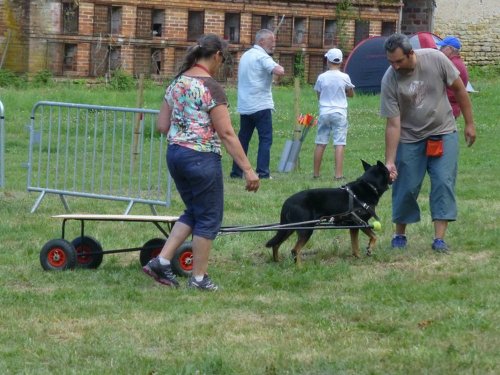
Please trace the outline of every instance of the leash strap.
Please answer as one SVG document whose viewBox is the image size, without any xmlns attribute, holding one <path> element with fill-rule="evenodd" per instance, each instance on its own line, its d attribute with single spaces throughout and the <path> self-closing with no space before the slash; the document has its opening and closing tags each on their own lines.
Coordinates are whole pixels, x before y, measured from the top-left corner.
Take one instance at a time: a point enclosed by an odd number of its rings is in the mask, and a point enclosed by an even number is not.
<svg viewBox="0 0 500 375">
<path fill-rule="evenodd" d="M 367 204 L 359 199 L 356 195 L 350 188 L 349 186 L 345 185 L 341 187 L 341 188 L 345 189 L 349 194 L 349 211 L 353 212 L 353 200 L 357 200 L 355 201 L 364 209 L 369 213 L 378 221 L 380 220 L 375 211 L 372 207 Z"/>
</svg>

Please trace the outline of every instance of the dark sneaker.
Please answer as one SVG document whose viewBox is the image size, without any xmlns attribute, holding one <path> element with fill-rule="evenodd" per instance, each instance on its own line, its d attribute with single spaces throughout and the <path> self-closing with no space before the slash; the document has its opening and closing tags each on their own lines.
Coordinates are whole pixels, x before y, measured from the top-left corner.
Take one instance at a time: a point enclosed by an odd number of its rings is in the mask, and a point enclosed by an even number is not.
<svg viewBox="0 0 500 375">
<path fill-rule="evenodd" d="M 199 282 L 197 281 L 196 280 L 194 276 L 189 277 L 188 286 L 190 288 L 194 288 L 202 290 L 213 291 L 214 291 L 218 290 L 218 286 L 211 281 L 210 277 L 206 274 L 205 273 L 203 280 Z"/>
<path fill-rule="evenodd" d="M 392 239 L 391 242 L 391 244 L 392 248 L 397 249 L 404 249 L 407 245 L 407 239 L 405 235 L 401 235 L 395 234 Z"/>
<path fill-rule="evenodd" d="M 153 278 L 158 282 L 164 285 L 175 287 L 180 286 L 172 270 L 171 265 L 161 265 L 158 256 L 152 259 L 142 268 L 145 273 Z"/>
<path fill-rule="evenodd" d="M 432 249 L 437 252 L 440 253 L 448 253 L 449 249 L 447 245 L 443 239 L 435 238 L 432 244 Z"/>
</svg>

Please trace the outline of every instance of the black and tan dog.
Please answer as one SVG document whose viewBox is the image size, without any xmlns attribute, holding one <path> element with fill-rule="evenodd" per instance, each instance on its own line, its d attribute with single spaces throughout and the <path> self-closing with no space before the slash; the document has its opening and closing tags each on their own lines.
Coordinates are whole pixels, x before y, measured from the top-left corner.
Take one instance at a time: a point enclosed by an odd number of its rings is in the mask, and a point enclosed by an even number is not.
<svg viewBox="0 0 500 375">
<path fill-rule="evenodd" d="M 301 229 L 279 230 L 275 236 L 266 243 L 266 247 L 272 247 L 274 261 L 278 261 L 278 250 L 281 244 L 296 230 L 298 239 L 292 251 L 292 255 L 297 263 L 300 263 L 300 252 L 311 236 L 314 230 L 312 222 L 325 218 L 329 218 L 338 226 L 358 226 L 363 223 L 367 223 L 372 216 L 376 218 L 375 209 L 382 194 L 387 190 L 390 183 L 389 172 L 383 163 L 379 161 L 372 166 L 362 160 L 365 172 L 360 178 L 339 188 L 320 188 L 301 191 L 289 197 L 282 206 L 280 224 L 298 223 Z M 371 255 L 376 243 L 376 236 L 372 228 L 366 227 L 350 229 L 351 244 L 353 256 L 359 257 L 359 249 L 358 234 L 360 228 L 369 238 L 369 243 L 367 249 L 367 255 Z M 311 225 L 311 229 L 306 228 Z"/>
</svg>

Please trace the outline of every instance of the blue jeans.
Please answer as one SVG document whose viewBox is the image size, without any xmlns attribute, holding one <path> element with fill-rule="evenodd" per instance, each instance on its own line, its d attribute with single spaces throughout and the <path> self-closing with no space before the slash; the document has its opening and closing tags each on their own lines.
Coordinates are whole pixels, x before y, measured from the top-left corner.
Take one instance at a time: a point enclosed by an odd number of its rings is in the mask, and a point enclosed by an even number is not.
<svg viewBox="0 0 500 375">
<path fill-rule="evenodd" d="M 186 207 L 185 211 L 178 220 L 192 228 L 192 234 L 201 237 L 213 240 L 219 232 L 223 217 L 223 182 L 221 156 L 212 152 L 200 152 L 177 145 L 169 145 L 167 152 L 167 163 L 169 171 L 175 183 L 177 189 Z"/>
<path fill-rule="evenodd" d="M 272 126 L 272 116 L 271 109 L 265 109 L 249 115 L 240 115 L 240 129 L 238 135 L 238 137 L 245 153 L 248 154 L 249 143 L 255 129 L 257 129 L 259 140 L 256 171 L 260 178 L 270 178 L 270 170 L 269 166 L 270 162 L 270 153 L 272 142 L 273 131 Z M 243 174 L 241 170 L 234 161 L 230 177 L 237 178 L 241 178 Z"/>
<path fill-rule="evenodd" d="M 399 143 L 397 151 L 396 162 L 398 177 L 392 186 L 392 218 L 394 223 L 409 224 L 420 221 L 420 209 L 417 201 L 425 174 L 429 174 L 431 186 L 429 201 L 432 220 L 455 221 L 457 214 L 457 209 L 455 193 L 455 185 L 457 173 L 458 151 L 458 135 L 456 131 L 442 136 L 444 153 L 441 157 L 426 157 L 426 140 L 413 143 Z"/>
</svg>

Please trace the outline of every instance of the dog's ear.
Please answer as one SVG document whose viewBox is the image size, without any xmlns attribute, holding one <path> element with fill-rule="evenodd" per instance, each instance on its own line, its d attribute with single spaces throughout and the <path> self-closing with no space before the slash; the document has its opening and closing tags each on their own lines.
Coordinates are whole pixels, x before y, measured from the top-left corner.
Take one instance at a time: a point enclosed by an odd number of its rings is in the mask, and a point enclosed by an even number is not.
<svg viewBox="0 0 500 375">
<path fill-rule="evenodd" d="M 377 162 L 377 166 L 382 168 L 385 169 L 387 168 L 384 163 L 382 163 L 379 159 Z"/>
<path fill-rule="evenodd" d="M 362 159 L 361 160 L 363 167 L 365 172 L 366 171 L 371 167 L 371 165 Z"/>
</svg>

